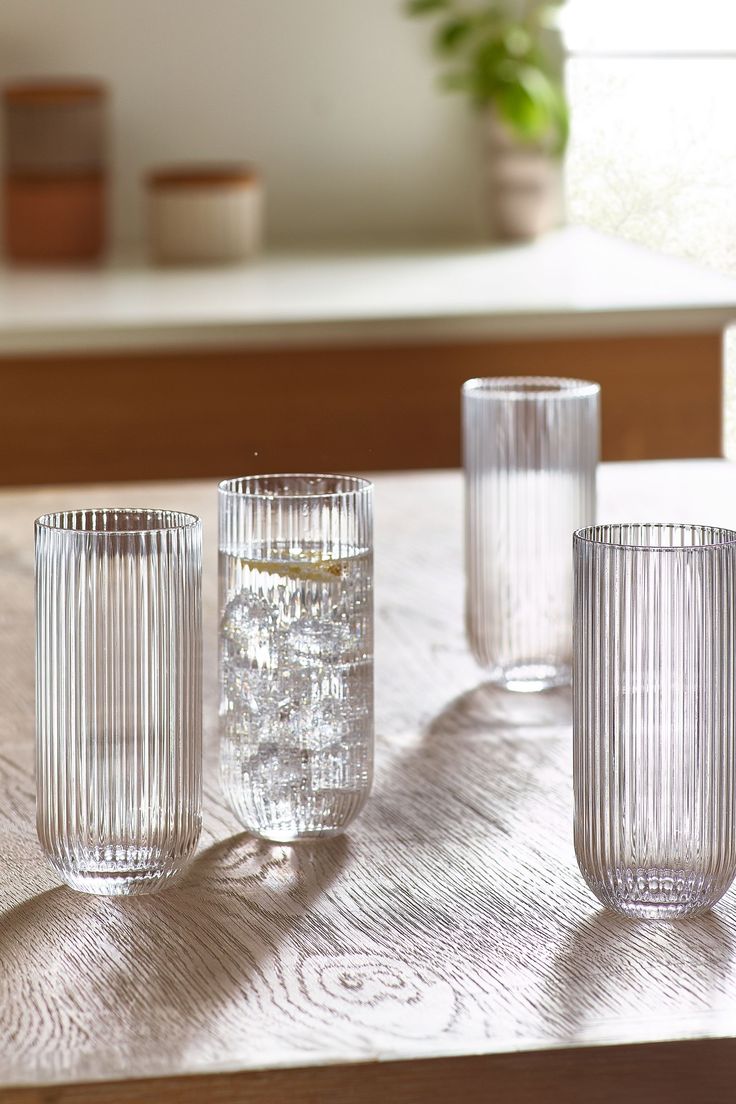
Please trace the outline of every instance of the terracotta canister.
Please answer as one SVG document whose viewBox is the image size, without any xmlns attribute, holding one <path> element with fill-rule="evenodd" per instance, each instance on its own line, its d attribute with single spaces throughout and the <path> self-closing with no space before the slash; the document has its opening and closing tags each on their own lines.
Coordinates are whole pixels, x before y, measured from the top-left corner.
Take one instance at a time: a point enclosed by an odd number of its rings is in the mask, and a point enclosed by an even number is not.
<svg viewBox="0 0 736 1104">
<path fill-rule="evenodd" d="M 207 264 L 234 263 L 248 259 L 258 252 L 262 242 L 263 201 L 262 186 L 258 175 L 250 166 L 239 165 L 199 166 L 193 165 L 154 170 L 147 179 L 149 236 L 152 259 L 162 264 Z"/>
<path fill-rule="evenodd" d="M 106 213 L 106 90 L 99 82 L 87 80 L 23 81 L 6 86 L 3 92 L 5 124 L 4 197 L 4 229 L 6 254 L 13 260 L 44 263 L 93 261 L 100 257 L 105 245 Z"/>
</svg>

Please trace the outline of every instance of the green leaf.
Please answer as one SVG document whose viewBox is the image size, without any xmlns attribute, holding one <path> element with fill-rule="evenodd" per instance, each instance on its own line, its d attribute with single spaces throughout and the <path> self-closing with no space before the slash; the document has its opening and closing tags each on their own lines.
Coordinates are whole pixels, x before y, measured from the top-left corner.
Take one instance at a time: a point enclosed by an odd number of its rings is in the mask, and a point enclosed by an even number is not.
<svg viewBox="0 0 736 1104">
<path fill-rule="evenodd" d="M 450 6 L 450 0 L 408 0 L 406 7 L 406 11 L 411 16 L 423 14 L 446 9 Z"/>
<path fill-rule="evenodd" d="M 509 60 L 505 46 L 503 36 L 499 37 L 495 35 L 482 42 L 479 48 L 475 50 L 470 62 L 470 67 L 473 77 L 473 100 L 479 106 L 493 101 L 502 78 L 503 67 Z"/>
<path fill-rule="evenodd" d="M 495 99 L 500 115 L 513 131 L 523 140 L 532 142 L 549 138 L 558 147 L 566 141 L 567 131 L 567 111 L 563 94 L 542 70 L 531 65 L 509 61 L 503 66 L 502 77 Z"/>
<path fill-rule="evenodd" d="M 555 122 L 555 140 L 553 151 L 556 155 L 561 156 L 564 154 L 569 139 L 570 127 L 570 121 L 568 104 L 562 86 L 558 86 L 555 90 L 556 95 L 555 112 L 554 110 Z"/>
<path fill-rule="evenodd" d="M 503 35 L 499 36 L 494 35 L 486 38 L 475 52 L 473 62 L 474 66 L 479 73 L 483 73 L 490 79 L 496 80 L 500 69 L 508 59 L 508 54 Z"/>
<path fill-rule="evenodd" d="M 516 25 L 509 27 L 504 36 L 504 44 L 507 51 L 510 56 L 519 58 L 527 56 L 532 48 L 532 43 L 528 30 L 522 26 Z"/>
<path fill-rule="evenodd" d="M 440 55 L 451 55 L 468 40 L 474 29 L 471 21 L 464 18 L 454 18 L 442 24 L 439 28 L 435 37 L 435 48 Z"/>
<path fill-rule="evenodd" d="M 495 100 L 501 117 L 518 136 L 525 141 L 532 142 L 538 139 L 549 128 L 550 116 L 545 106 L 534 99 L 521 84 L 509 83 L 500 87 Z"/>
</svg>

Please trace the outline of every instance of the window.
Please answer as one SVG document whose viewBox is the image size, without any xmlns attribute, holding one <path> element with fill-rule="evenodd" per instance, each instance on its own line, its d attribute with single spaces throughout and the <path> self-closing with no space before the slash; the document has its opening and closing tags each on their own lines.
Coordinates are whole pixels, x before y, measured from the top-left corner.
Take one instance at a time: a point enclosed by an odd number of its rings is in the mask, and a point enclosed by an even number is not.
<svg viewBox="0 0 736 1104">
<path fill-rule="evenodd" d="M 567 201 L 570 221 L 589 225 L 662 251 L 686 257 L 736 276 L 736 126 L 733 119 L 736 96 L 736 4 L 731 0 L 698 0 L 697 6 L 677 0 L 570 0 L 563 10 L 563 27 L 570 56 L 567 68 L 567 85 L 572 107 L 572 132 L 567 167 Z M 736 452 L 736 331 L 731 332 L 727 343 L 726 444 L 730 453 Z"/>
</svg>

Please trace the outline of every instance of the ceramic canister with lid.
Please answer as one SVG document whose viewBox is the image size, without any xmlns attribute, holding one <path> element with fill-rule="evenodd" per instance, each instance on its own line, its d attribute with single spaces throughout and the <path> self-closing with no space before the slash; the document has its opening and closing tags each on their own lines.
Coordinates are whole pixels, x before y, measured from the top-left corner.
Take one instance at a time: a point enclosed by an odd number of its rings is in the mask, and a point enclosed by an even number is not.
<svg viewBox="0 0 736 1104">
<path fill-rule="evenodd" d="M 262 187 L 258 174 L 250 167 L 243 165 L 202 166 L 192 165 L 157 170 L 150 173 L 147 180 L 150 251 L 154 260 L 160 263 L 181 264 L 194 263 L 207 264 L 230 263 L 246 260 L 258 252 L 262 241 L 263 201 Z"/>
<path fill-rule="evenodd" d="M 3 89 L 5 149 L 4 168 L 4 220 L 6 253 L 12 260 L 34 262 L 74 262 L 96 260 L 104 250 L 106 215 L 106 89 L 99 81 L 80 79 L 18 81 Z"/>
</svg>

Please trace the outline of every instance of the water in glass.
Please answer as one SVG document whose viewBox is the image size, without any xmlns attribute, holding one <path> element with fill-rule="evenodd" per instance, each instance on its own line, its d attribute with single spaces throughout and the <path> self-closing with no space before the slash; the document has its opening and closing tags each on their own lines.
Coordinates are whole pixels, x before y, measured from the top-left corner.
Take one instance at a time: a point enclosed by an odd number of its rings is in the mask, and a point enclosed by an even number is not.
<svg viewBox="0 0 736 1104">
<path fill-rule="evenodd" d="M 225 790 L 240 819 L 252 831 L 274 840 L 285 841 L 337 832 L 357 814 L 369 791 L 372 772 L 373 715 L 372 632 L 372 553 L 357 548 L 338 558 L 330 558 L 323 547 L 301 543 L 297 549 L 284 542 L 269 544 L 262 559 L 251 550 L 247 558 L 221 551 L 221 704 L 222 726 L 221 766 Z"/>
</svg>

